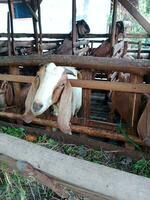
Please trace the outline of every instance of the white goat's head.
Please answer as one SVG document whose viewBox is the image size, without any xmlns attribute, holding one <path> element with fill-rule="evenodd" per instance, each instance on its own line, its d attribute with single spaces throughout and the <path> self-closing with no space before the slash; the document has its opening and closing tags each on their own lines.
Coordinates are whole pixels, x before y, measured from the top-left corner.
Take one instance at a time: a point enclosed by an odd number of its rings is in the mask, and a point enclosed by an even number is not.
<svg viewBox="0 0 150 200">
<path fill-rule="evenodd" d="M 33 82 L 28 94 L 25 104 L 25 112 L 23 116 L 23 120 L 28 123 L 30 123 L 34 117 L 41 114 L 45 111 L 52 105 L 59 102 L 59 110 L 58 117 L 57 119 L 59 128 L 64 132 L 69 133 L 71 132 L 69 124 L 70 123 L 71 115 L 71 110 L 72 92 L 72 88 L 69 81 L 67 77 L 67 73 L 71 74 L 73 75 L 74 74 L 70 71 L 62 67 L 57 67 L 53 62 L 42 67 L 37 74 L 36 78 Z"/>
</svg>

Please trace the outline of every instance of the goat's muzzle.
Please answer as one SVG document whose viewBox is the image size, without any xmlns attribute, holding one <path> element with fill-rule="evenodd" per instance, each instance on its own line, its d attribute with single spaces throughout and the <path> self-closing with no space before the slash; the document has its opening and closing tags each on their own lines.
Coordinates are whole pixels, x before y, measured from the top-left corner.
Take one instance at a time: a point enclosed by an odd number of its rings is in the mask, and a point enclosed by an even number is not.
<svg viewBox="0 0 150 200">
<path fill-rule="evenodd" d="M 34 112 L 36 112 L 40 111 L 40 110 L 43 106 L 43 104 L 39 102 L 33 102 L 33 108 Z"/>
</svg>

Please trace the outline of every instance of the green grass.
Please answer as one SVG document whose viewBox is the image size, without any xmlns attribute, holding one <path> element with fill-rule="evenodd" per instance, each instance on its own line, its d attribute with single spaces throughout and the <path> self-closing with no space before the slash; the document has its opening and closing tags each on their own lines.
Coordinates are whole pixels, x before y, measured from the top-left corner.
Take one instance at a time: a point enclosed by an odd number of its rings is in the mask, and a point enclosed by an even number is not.
<svg viewBox="0 0 150 200">
<path fill-rule="evenodd" d="M 143 158 L 139 161 L 135 161 L 128 157 L 120 156 L 116 156 L 112 154 L 107 153 L 102 150 L 96 150 L 87 148 L 83 146 L 77 146 L 73 144 L 61 144 L 45 135 L 37 137 L 37 142 L 38 144 L 59 152 L 72 156 L 89 161 L 94 163 L 101 164 L 111 167 L 115 168 L 140 175 L 150 178 L 150 161 Z M 25 178 L 14 172 L 11 175 L 5 167 L 1 166 L 0 173 L 0 200 L 47 200 L 52 199 L 56 200 L 60 198 L 49 189 L 35 181 L 34 178 L 30 179 Z M 0 130 L 5 133 L 11 135 L 21 138 L 24 138 L 27 133 L 24 129 L 20 128 L 12 128 L 2 126 Z M 122 127 L 119 127 L 119 130 L 127 137 Z M 71 200 L 73 200 L 74 195 L 72 192 Z M 129 140 L 129 144 L 130 143 L 134 144 L 134 142 Z M 85 200 L 85 197 L 80 199 Z"/>
</svg>

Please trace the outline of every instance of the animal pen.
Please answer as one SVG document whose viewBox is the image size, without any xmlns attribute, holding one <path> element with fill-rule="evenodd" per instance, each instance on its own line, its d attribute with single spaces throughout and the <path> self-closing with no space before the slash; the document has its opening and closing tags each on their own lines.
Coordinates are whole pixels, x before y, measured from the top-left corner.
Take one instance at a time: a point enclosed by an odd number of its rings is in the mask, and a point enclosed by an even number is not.
<svg viewBox="0 0 150 200">
<path fill-rule="evenodd" d="M 150 70 L 149 49 L 142 49 L 143 45 L 149 48 L 150 44 L 128 41 L 128 38 L 150 38 L 150 25 L 132 4 L 126 0 L 113 0 L 113 12 L 111 33 L 107 34 L 94 34 L 88 33 L 85 38 L 77 38 L 76 27 L 76 0 L 72 0 L 72 55 L 61 55 L 55 54 L 53 50 L 62 43 L 69 34 L 42 34 L 40 0 L 22 1 L 28 8 L 31 15 L 32 15 L 34 34 L 20 33 L 14 33 L 13 24 L 13 1 L 9 1 L 1 0 L 1 3 L 8 3 L 9 11 L 7 21 L 7 33 L 0 33 L 0 37 L 6 37 L 7 41 L 0 40 L 1 47 L 0 52 L 0 80 L 5 82 L 12 83 L 13 88 L 13 92 L 7 95 L 14 94 L 13 104 L 9 105 L 5 110 L 0 112 L 1 123 L 5 124 L 8 121 L 18 127 L 23 127 L 39 135 L 40 129 L 45 129 L 45 133 L 52 137 L 61 141 L 83 145 L 87 145 L 93 148 L 100 148 L 121 154 L 124 154 L 139 158 L 144 155 L 149 158 L 150 146 L 150 129 L 149 125 L 150 117 Z M 0 134 L 0 153 L 7 155 L 1 156 L 0 160 L 5 160 L 10 167 L 19 169 L 22 173 L 29 174 L 31 170 L 33 175 L 42 182 L 50 187 L 57 193 L 63 190 L 62 187 L 68 186 L 80 194 L 83 194 L 91 199 L 129 199 L 129 193 L 131 199 L 143 199 L 148 200 L 150 182 L 145 179 L 129 176 L 124 184 L 123 180 L 126 174 L 118 174 L 117 179 L 111 175 L 117 171 L 110 171 L 76 159 L 66 157 L 29 143 Z M 56 117 L 49 114 L 45 117 L 40 117 L 34 118 L 31 125 L 23 123 L 22 118 L 22 112 L 20 108 L 21 100 L 19 98 L 22 86 L 26 83 L 30 84 L 34 81 L 35 75 L 41 66 L 51 62 L 55 63 L 58 66 L 66 66 L 77 67 L 81 74 L 81 78 L 77 80 L 70 80 L 71 86 L 83 88 L 82 103 L 82 107 L 78 117 L 71 118 L 71 125 L 72 135 L 66 135 L 57 130 L 54 133 L 51 128 L 58 128 Z M 146 30 L 147 34 L 126 34 L 122 40 L 116 43 L 116 29 L 117 7 L 118 2 L 137 20 L 142 27 Z M 117 120 L 110 120 L 109 114 L 111 110 L 109 106 L 108 95 L 110 91 L 128 94 L 129 98 L 129 102 L 125 102 L 127 106 L 128 127 L 123 128 L 123 132 L 118 133 Z M 96 57 L 89 54 L 89 49 L 94 50 L 94 44 L 103 43 L 104 38 L 110 38 L 110 55 L 106 57 Z M 146 102 L 147 102 L 143 112 L 144 120 L 144 124 L 140 130 L 140 135 L 137 130 L 139 125 L 139 121 L 141 116 L 141 106 L 143 95 Z M 126 82 L 116 81 L 119 73 L 130 73 L 133 82 Z M 111 181 L 103 177 L 103 191 L 101 188 L 101 181 L 97 182 L 98 186 L 90 184 L 96 180 L 97 176 L 101 176 L 99 171 L 103 171 L 106 176 L 111 176 Z M 70 179 L 62 173 L 65 166 L 74 171 L 68 171 L 72 178 Z M 127 52 L 136 54 L 136 59 L 123 58 Z M 133 44 L 137 45 L 137 49 L 128 49 L 128 44 Z M 137 193 L 138 187 L 144 187 L 140 197 Z M 30 38 L 34 39 L 30 41 L 16 40 L 18 38 Z M 44 154 L 48 155 L 41 164 L 40 160 Z M 119 180 L 124 186 L 123 190 L 119 189 Z M 114 185 L 113 190 L 106 185 L 111 183 Z M 89 170 L 88 174 L 84 173 L 82 167 Z M 137 145 L 141 147 L 142 151 L 136 151 Z M 16 165 L 17 160 L 23 160 L 21 164 Z M 34 161 L 30 151 L 36 158 Z M 134 184 L 130 184 L 131 178 Z M 12 153 L 10 148 L 15 150 Z M 120 106 L 124 106 L 123 101 Z M 52 166 L 56 159 L 56 164 Z M 24 169 L 20 169 L 22 164 Z M 89 175 L 89 179 L 84 178 Z M 76 177 L 72 176 L 75 172 Z M 114 184 L 113 179 L 117 180 Z M 128 185 L 131 186 L 129 191 Z M 140 59 L 147 57 L 147 59 Z M 23 150 L 29 148 L 29 150 Z"/>
</svg>

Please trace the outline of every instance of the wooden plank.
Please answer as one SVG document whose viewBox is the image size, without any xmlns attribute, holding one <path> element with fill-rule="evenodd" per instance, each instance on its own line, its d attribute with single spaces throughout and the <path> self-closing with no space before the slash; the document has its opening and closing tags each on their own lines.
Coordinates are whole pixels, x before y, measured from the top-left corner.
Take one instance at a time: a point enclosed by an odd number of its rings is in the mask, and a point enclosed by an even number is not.
<svg viewBox="0 0 150 200">
<path fill-rule="evenodd" d="M 117 91 L 125 92 L 138 93 L 144 93 L 142 94 L 148 93 L 149 95 L 150 91 L 150 85 L 148 84 L 135 83 L 131 84 L 132 83 L 116 82 L 103 81 L 85 80 L 72 80 L 71 78 L 70 82 L 73 87 L 81 87 L 87 89 L 96 89 Z M 2 80 L 14 82 L 30 83 L 34 80 L 34 76 L 13 75 L 0 74 L 0 80 Z"/>
<path fill-rule="evenodd" d="M 73 187 L 92 195 L 92 199 L 117 200 L 122 200 L 120 199 L 129 200 L 138 200 L 136 199 L 149 200 L 150 179 L 135 175 L 115 169 L 107 167 L 76 158 L 65 155 L 32 143 L 27 142 L 17 138 L 0 133 L 0 153 L 10 157 L 16 160 L 21 160 L 30 164 L 36 169 L 57 179 Z"/>
<path fill-rule="evenodd" d="M 149 74 L 150 72 L 150 60 L 142 60 L 136 59 L 132 60 L 125 58 L 120 59 L 114 58 L 104 58 L 88 56 L 83 56 L 63 55 L 29 55 L 27 56 L 15 56 L 11 57 L 7 56 L 1 56 L 0 59 L 0 67 L 9 66 L 9 65 L 26 66 L 34 67 L 38 65 L 42 65 L 46 64 L 50 62 L 54 62 L 56 65 L 61 66 L 69 66 L 78 67 L 81 69 L 87 69 L 101 71 L 106 71 L 106 72 L 110 71 L 127 72 L 140 75 Z"/>
<path fill-rule="evenodd" d="M 150 33 L 150 24 L 139 12 L 128 0 L 118 0 L 126 9 L 138 22 L 146 31 L 149 35 Z"/>
<path fill-rule="evenodd" d="M 70 81 L 72 85 L 73 86 L 85 88 L 92 89 L 110 90 L 115 91 L 127 92 L 138 93 L 150 93 L 150 85 L 148 84 L 138 84 L 132 83 L 116 82 L 111 82 L 111 83 L 107 81 L 97 81 L 89 80 L 91 81 L 85 80 L 70 80 Z"/>
</svg>

